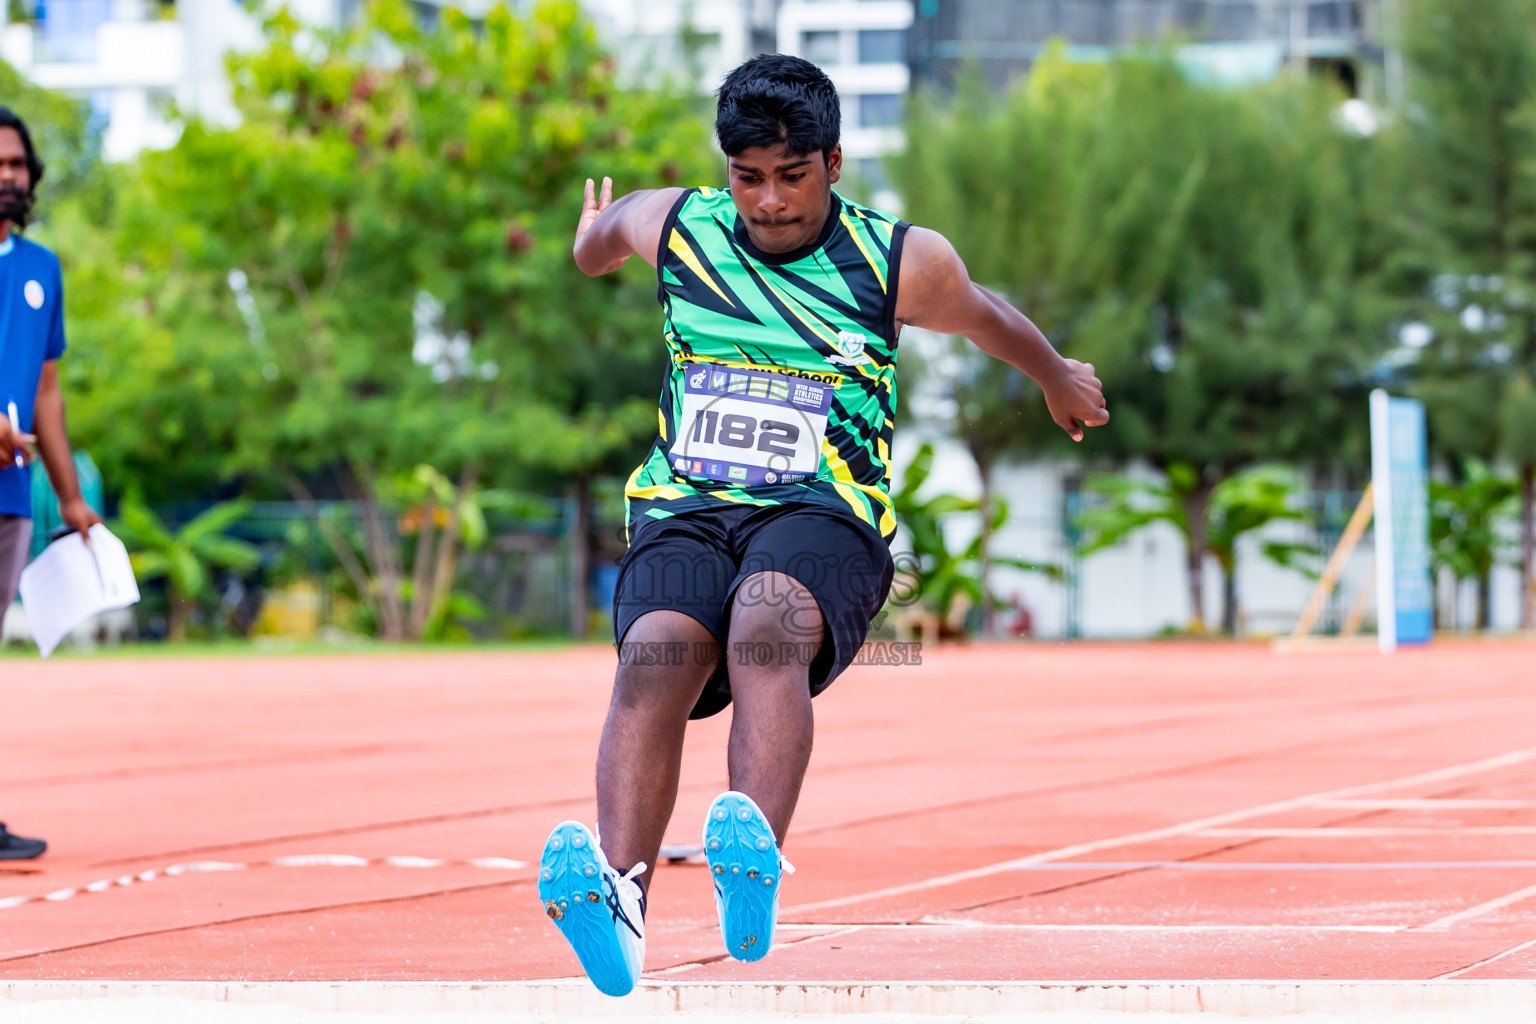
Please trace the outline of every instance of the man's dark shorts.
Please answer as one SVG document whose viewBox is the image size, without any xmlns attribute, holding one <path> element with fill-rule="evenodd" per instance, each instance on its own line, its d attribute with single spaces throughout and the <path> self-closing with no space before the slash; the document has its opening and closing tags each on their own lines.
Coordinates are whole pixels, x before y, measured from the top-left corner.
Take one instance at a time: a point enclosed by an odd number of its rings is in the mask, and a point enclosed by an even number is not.
<svg viewBox="0 0 1536 1024">
<path fill-rule="evenodd" d="M 790 620 L 785 623 L 792 649 L 771 652 L 772 657 L 810 656 L 809 679 L 812 696 L 821 692 L 853 661 L 865 639 L 871 620 L 883 605 L 892 582 L 893 563 L 889 548 L 876 531 L 853 517 L 821 506 L 795 505 L 729 507 L 690 512 L 659 520 L 644 520 L 632 531 L 630 546 L 620 566 L 613 611 L 616 641 L 621 644 L 634 621 L 652 610 L 677 610 L 699 621 L 720 644 L 721 660 L 689 717 L 704 718 L 722 711 L 732 701 L 727 670 L 730 613 L 739 588 L 754 573 L 773 571 L 785 574 L 805 585 L 819 606 L 825 626 L 821 635 L 799 635 L 808 631 Z M 760 586 L 761 579 L 739 593 L 741 601 L 782 602 L 785 598 Z M 694 651 L 682 655 L 692 661 Z"/>
</svg>

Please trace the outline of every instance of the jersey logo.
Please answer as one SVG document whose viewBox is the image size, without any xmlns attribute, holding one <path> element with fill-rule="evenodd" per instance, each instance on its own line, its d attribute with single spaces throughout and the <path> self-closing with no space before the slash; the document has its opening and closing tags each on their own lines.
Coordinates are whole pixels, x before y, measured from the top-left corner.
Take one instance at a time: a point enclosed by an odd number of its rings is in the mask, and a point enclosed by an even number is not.
<svg viewBox="0 0 1536 1024">
<path fill-rule="evenodd" d="M 45 297 L 43 288 L 37 280 L 28 280 L 24 287 L 24 297 L 29 306 L 35 310 L 42 307 Z"/>
<path fill-rule="evenodd" d="M 865 334 L 843 330 L 839 332 L 836 342 L 836 347 L 843 357 L 833 356 L 828 358 L 829 362 L 842 365 L 857 365 L 870 363 L 870 358 L 863 352 L 867 341 Z"/>
</svg>

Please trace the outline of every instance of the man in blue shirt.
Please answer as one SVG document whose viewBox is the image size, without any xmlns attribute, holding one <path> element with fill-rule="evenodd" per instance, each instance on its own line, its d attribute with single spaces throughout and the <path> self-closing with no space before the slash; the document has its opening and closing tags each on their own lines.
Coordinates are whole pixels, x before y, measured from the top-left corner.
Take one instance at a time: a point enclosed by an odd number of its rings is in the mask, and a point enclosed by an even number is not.
<svg viewBox="0 0 1536 1024">
<path fill-rule="evenodd" d="M 85 535 L 101 518 L 82 498 L 65 427 L 64 404 L 58 381 L 57 362 L 65 350 L 61 271 L 57 257 L 49 250 L 20 236 L 30 215 L 35 189 L 44 172 L 25 124 L 8 108 L 0 106 L 0 401 L 5 415 L 0 420 L 0 626 L 15 596 L 21 571 L 27 560 L 32 531 L 30 462 L 40 454 L 60 503 L 63 523 Z M 31 859 L 46 850 L 45 841 L 12 835 L 0 822 L 0 860 Z"/>
</svg>

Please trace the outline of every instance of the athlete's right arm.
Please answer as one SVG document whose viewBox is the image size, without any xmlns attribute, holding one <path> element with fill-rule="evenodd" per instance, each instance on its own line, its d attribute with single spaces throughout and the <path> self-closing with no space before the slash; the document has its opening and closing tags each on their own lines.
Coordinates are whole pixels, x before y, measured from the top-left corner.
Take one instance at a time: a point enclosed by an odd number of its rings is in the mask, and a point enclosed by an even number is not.
<svg viewBox="0 0 1536 1024">
<path fill-rule="evenodd" d="M 589 276 L 597 276 L 618 270 L 631 255 L 638 254 L 654 267 L 665 221 L 673 205 L 684 191 L 677 187 L 632 192 L 613 201 L 611 178 L 604 177 L 600 197 L 596 195 L 592 178 L 586 180 L 583 206 L 576 232 L 573 254 L 578 267 Z"/>
</svg>

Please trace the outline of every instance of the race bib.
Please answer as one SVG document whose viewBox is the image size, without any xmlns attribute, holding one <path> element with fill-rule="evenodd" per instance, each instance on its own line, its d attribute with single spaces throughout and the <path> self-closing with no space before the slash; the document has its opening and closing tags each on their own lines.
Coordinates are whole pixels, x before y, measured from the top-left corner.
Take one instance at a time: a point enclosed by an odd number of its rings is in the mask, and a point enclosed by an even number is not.
<svg viewBox="0 0 1536 1024">
<path fill-rule="evenodd" d="M 834 388 L 831 384 L 772 372 L 696 363 L 684 364 L 684 390 L 681 414 L 669 457 L 675 471 L 684 476 L 746 486 L 797 482 L 814 477 L 820 466 L 821 450 Z"/>
</svg>

